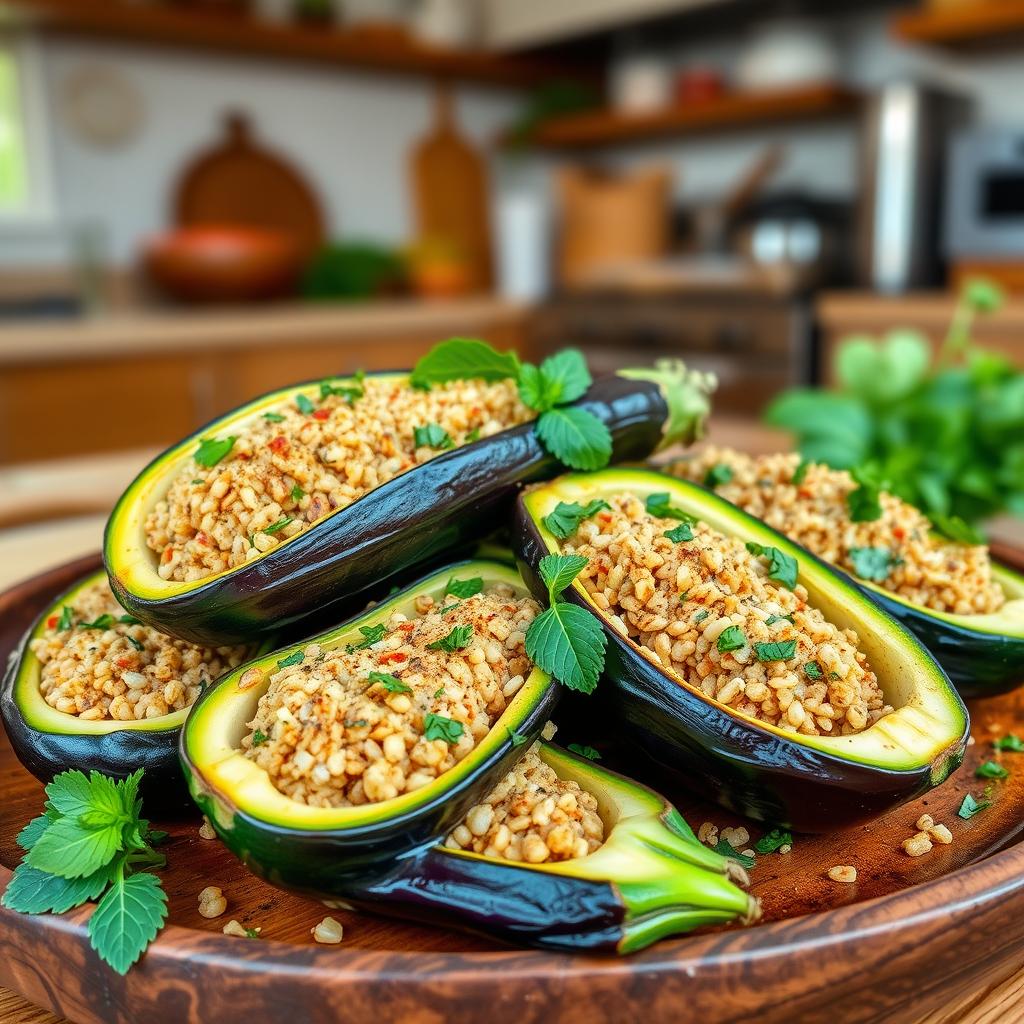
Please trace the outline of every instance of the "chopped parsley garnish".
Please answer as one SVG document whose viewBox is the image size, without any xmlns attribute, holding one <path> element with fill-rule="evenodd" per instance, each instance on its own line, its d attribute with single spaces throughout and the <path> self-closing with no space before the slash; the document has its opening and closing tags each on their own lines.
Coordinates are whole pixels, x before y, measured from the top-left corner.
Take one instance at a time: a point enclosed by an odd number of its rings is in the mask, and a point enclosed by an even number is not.
<svg viewBox="0 0 1024 1024">
<path fill-rule="evenodd" d="M 253 733 L 252 740 L 252 747 L 257 747 L 268 741 L 268 736 L 258 728 L 256 728 Z"/>
<path fill-rule="evenodd" d="M 793 589 L 796 585 L 799 569 L 797 559 L 772 546 L 763 545 L 753 542 L 747 542 L 746 547 L 751 554 L 767 558 L 769 563 L 769 578 L 778 582 L 789 589 Z"/>
<path fill-rule="evenodd" d="M 958 816 L 962 819 L 967 820 L 971 818 L 983 810 L 991 806 L 991 802 L 987 800 L 979 801 L 974 798 L 969 792 L 965 796 L 957 812 Z"/>
<path fill-rule="evenodd" d="M 772 614 L 766 621 L 766 625 L 769 626 L 781 621 L 786 621 L 792 624 L 794 620 L 792 614 L 780 615 Z"/>
<path fill-rule="evenodd" d="M 785 641 L 762 643 L 754 643 L 755 654 L 758 660 L 764 662 L 782 661 L 791 658 L 795 655 L 797 643 L 795 639 Z"/>
<path fill-rule="evenodd" d="M 720 653 L 725 653 L 741 649 L 746 645 L 746 640 L 745 635 L 741 627 L 737 625 L 731 625 L 722 631 L 717 638 L 717 647 Z"/>
<path fill-rule="evenodd" d="M 834 671 L 829 671 L 829 679 L 832 681 L 836 681 L 841 678 L 838 672 Z"/>
<path fill-rule="evenodd" d="M 276 423 L 283 422 L 285 418 L 283 415 L 275 412 L 267 412 L 262 415 L 264 419 L 270 422 Z"/>
<path fill-rule="evenodd" d="M 257 927 L 255 928 L 246 927 L 244 929 L 246 937 L 253 938 L 259 938 L 261 929 Z"/>
<path fill-rule="evenodd" d="M 447 582 L 444 592 L 444 596 L 451 595 L 459 599 L 466 599 L 481 593 L 483 589 L 483 579 L 480 577 L 473 577 L 462 581 L 452 577 Z"/>
<path fill-rule="evenodd" d="M 391 693 L 411 693 L 412 689 L 399 678 L 391 674 L 374 671 L 369 673 L 369 682 L 376 684 L 380 684 L 387 691 Z"/>
<path fill-rule="evenodd" d="M 441 686 L 435 691 L 433 695 L 434 699 L 438 699 L 445 695 L 445 687 Z"/>
<path fill-rule="evenodd" d="M 507 728 L 510 741 L 513 747 L 518 747 L 528 742 L 528 737 L 525 735 L 512 728 Z"/>
<path fill-rule="evenodd" d="M 114 617 L 108 613 L 103 613 L 92 622 L 81 622 L 77 625 L 79 629 L 97 629 L 106 630 L 112 627 L 115 623 Z"/>
<path fill-rule="evenodd" d="M 863 579 L 880 583 L 885 581 L 894 567 L 902 563 L 902 559 L 894 558 L 889 548 L 879 547 L 854 547 L 849 549 L 849 555 L 856 575 Z"/>
<path fill-rule="evenodd" d="M 414 442 L 416 447 L 427 447 L 435 449 L 449 449 L 454 447 L 454 443 L 447 431 L 438 425 L 432 423 L 422 427 L 414 427 Z"/>
<path fill-rule="evenodd" d="M 345 728 L 358 729 L 366 728 L 369 724 L 367 720 L 363 719 L 356 719 L 358 720 L 345 721 L 343 724 Z"/>
<path fill-rule="evenodd" d="M 816 662 L 808 662 L 803 667 L 804 671 L 808 678 L 815 680 L 820 680 L 823 676 L 822 670 Z"/>
<path fill-rule="evenodd" d="M 559 502 L 553 511 L 541 519 L 543 525 L 555 536 L 560 539 L 566 539 L 576 532 L 581 522 L 602 510 L 610 509 L 609 503 L 601 499 L 593 499 L 584 506 L 577 503 Z"/>
<path fill-rule="evenodd" d="M 1014 734 L 1009 734 L 993 742 L 993 745 L 996 750 L 1012 752 L 1024 752 L 1024 743 L 1018 735 Z"/>
<path fill-rule="evenodd" d="M 753 868 L 756 862 L 754 858 L 743 854 L 739 852 L 729 844 L 727 840 L 720 840 L 718 844 L 714 847 L 715 852 L 723 856 L 734 860 L 738 862 L 745 868 Z"/>
<path fill-rule="evenodd" d="M 443 740 L 450 745 L 456 743 L 462 736 L 464 729 L 463 724 L 450 718 L 432 713 L 428 713 L 425 718 L 424 737 L 428 740 Z"/>
<path fill-rule="evenodd" d="M 754 850 L 760 854 L 768 854 L 776 852 L 783 846 L 793 846 L 793 837 L 790 831 L 776 827 L 759 839 L 754 845 Z"/>
<path fill-rule="evenodd" d="M 368 648 L 374 644 L 380 642 L 385 636 L 387 631 L 386 625 L 381 623 L 371 626 L 360 626 L 359 630 L 363 635 L 364 639 L 358 643 L 346 645 L 346 652 L 351 653 L 357 650 Z"/>
<path fill-rule="evenodd" d="M 202 479 L 196 478 L 191 481 L 191 485 L 202 485 L 206 482 Z"/>
<path fill-rule="evenodd" d="M 805 459 L 800 461 L 791 479 L 791 483 L 798 486 L 804 482 L 810 463 L 808 460 Z"/>
<path fill-rule="evenodd" d="M 574 743 L 570 743 L 567 749 L 589 760 L 594 761 L 601 760 L 602 756 L 598 750 L 591 746 L 587 745 L 582 745 Z"/>
<path fill-rule="evenodd" d="M 126 636 L 125 638 L 133 648 L 141 653 L 144 649 L 144 645 L 133 637 L 131 636 Z"/>
<path fill-rule="evenodd" d="M 315 405 L 305 394 L 299 393 L 295 398 L 296 405 L 300 412 L 306 415 L 311 415 L 315 410 Z"/>
<path fill-rule="evenodd" d="M 458 608 L 461 602 L 457 601 L 453 603 L 445 606 L 440 609 L 438 613 L 442 616 Z"/>
<path fill-rule="evenodd" d="M 692 526 L 688 523 L 684 522 L 672 529 L 664 532 L 664 536 L 674 542 L 678 543 L 693 540 Z"/>
<path fill-rule="evenodd" d="M 297 650 L 290 655 L 278 661 L 277 666 L 278 670 L 300 664 L 304 661 L 305 656 L 303 650 Z"/>
<path fill-rule="evenodd" d="M 704 476 L 703 483 L 705 487 L 713 488 L 717 486 L 727 484 L 733 479 L 734 473 L 733 468 L 724 463 L 716 463 L 709 468 Z"/>
<path fill-rule="evenodd" d="M 993 779 L 1006 779 L 1010 774 L 1006 768 L 996 762 L 990 760 L 985 763 L 978 766 L 975 771 L 976 778 Z"/>
<path fill-rule="evenodd" d="M 205 467 L 209 468 L 219 463 L 229 454 L 237 439 L 236 435 L 221 439 L 206 438 L 201 440 L 200 444 L 193 457 L 196 463 Z"/>
<path fill-rule="evenodd" d="M 73 609 L 69 606 L 64 605 L 62 609 L 58 623 L 57 628 L 62 631 L 72 628 L 73 622 Z"/>
<path fill-rule="evenodd" d="M 332 384 L 330 381 L 325 380 L 320 382 L 319 389 L 321 402 L 330 396 L 335 395 L 344 398 L 350 406 L 355 400 L 362 397 L 364 393 L 363 388 L 358 386 Z"/>
<path fill-rule="evenodd" d="M 645 503 L 646 511 L 651 515 L 658 518 L 673 518 L 692 525 L 698 522 L 697 518 L 682 510 L 671 505 L 671 495 L 667 492 L 658 492 L 648 496 Z"/>
<path fill-rule="evenodd" d="M 428 649 L 444 651 L 450 653 L 463 649 L 468 645 L 473 634 L 473 627 L 469 625 L 460 625 L 454 627 L 447 636 L 427 645 Z"/>
<path fill-rule="evenodd" d="M 930 513 L 929 517 L 934 531 L 949 540 L 959 543 L 971 545 L 985 544 L 985 537 L 982 533 L 959 516 Z"/>
<path fill-rule="evenodd" d="M 125 613 L 118 617 L 118 622 L 122 624 L 133 625 L 141 624 L 141 620 L 135 616 L 128 613 Z"/>
<path fill-rule="evenodd" d="M 281 530 L 293 521 L 293 517 L 286 516 L 260 531 L 265 534 L 275 534 Z"/>
<path fill-rule="evenodd" d="M 297 484 L 294 484 L 291 490 L 290 495 L 293 501 L 298 502 L 304 497 L 305 493 L 301 487 Z"/>
<path fill-rule="evenodd" d="M 470 443 L 480 440 L 480 429 L 478 426 L 465 435 L 465 443 Z"/>
<path fill-rule="evenodd" d="M 695 623 L 699 623 L 705 619 L 710 615 L 709 611 L 705 609 L 700 609 L 702 610 L 698 611 L 694 618 Z"/>
</svg>

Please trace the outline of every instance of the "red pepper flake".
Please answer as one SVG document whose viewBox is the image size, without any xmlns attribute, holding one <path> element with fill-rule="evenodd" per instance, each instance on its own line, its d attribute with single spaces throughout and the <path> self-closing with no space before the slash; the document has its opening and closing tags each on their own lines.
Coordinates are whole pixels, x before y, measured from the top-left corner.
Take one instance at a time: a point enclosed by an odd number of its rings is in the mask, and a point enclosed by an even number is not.
<svg viewBox="0 0 1024 1024">
<path fill-rule="evenodd" d="M 382 663 L 393 662 L 403 662 L 408 659 L 408 655 L 402 652 L 394 652 L 381 655 L 380 660 Z"/>
<path fill-rule="evenodd" d="M 330 415 L 330 410 L 321 408 L 313 412 L 313 418 L 320 421 L 325 421 L 329 419 Z"/>
<path fill-rule="evenodd" d="M 401 624 L 398 628 L 403 631 L 408 632 L 412 631 L 415 627 L 415 623 L 410 621 Z"/>
<path fill-rule="evenodd" d="M 813 496 L 813 490 L 808 487 L 800 487 L 798 490 L 798 496 L 802 498 L 808 499 Z"/>
<path fill-rule="evenodd" d="M 162 555 L 162 560 L 165 562 L 169 562 L 173 557 L 173 553 L 172 549 L 169 545 L 164 551 Z"/>
<path fill-rule="evenodd" d="M 211 540 L 205 532 L 199 531 L 196 535 L 196 542 L 201 545 L 206 546 L 211 546 Z"/>
<path fill-rule="evenodd" d="M 607 511 L 599 513 L 598 517 L 601 521 L 606 523 L 611 522 L 612 516 L 610 512 Z"/>
<path fill-rule="evenodd" d="M 899 527 L 894 527 L 892 533 L 895 538 L 901 540 L 905 538 L 906 534 L 904 529 Z"/>
<path fill-rule="evenodd" d="M 58 623 L 58 616 L 53 615 L 48 618 L 46 622 L 47 628 L 55 629 Z"/>
<path fill-rule="evenodd" d="M 268 444 L 268 448 L 275 453 L 286 454 L 290 447 L 287 438 L 282 435 L 278 435 Z"/>
<path fill-rule="evenodd" d="M 123 656 L 116 659 L 116 664 L 119 668 L 126 669 L 132 668 L 135 660 L 127 656 Z"/>
</svg>

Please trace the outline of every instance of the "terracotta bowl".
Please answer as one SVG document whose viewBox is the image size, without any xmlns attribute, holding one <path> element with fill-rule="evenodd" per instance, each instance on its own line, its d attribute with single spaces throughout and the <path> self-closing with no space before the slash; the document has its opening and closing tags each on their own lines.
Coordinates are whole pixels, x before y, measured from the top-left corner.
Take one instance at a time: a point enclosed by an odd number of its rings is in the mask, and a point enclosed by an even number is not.
<svg viewBox="0 0 1024 1024">
<path fill-rule="evenodd" d="M 279 297 L 293 291 L 301 269 L 301 256 L 294 241 L 284 233 L 254 228 L 229 226 L 205 226 L 176 229 L 149 241 L 144 247 L 143 260 L 147 273 L 159 288 L 175 298 L 193 302 L 239 302 Z"/>
</svg>

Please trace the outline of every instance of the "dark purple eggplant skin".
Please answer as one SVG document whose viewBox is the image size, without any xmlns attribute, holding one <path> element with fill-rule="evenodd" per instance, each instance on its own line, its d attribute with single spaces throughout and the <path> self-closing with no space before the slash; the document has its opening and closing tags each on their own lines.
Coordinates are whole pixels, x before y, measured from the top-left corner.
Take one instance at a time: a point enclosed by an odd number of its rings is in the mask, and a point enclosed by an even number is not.
<svg viewBox="0 0 1024 1024">
<path fill-rule="evenodd" d="M 605 672 L 591 699 L 599 702 L 606 721 L 615 721 L 637 756 L 651 765 L 660 788 L 664 788 L 666 772 L 672 781 L 741 815 L 803 832 L 822 833 L 867 821 L 933 788 L 930 765 L 906 772 L 862 765 L 789 740 L 727 712 L 722 706 L 699 698 L 671 678 L 598 616 L 608 639 Z M 523 502 L 518 503 L 512 538 L 523 578 L 542 603 L 548 592 L 536 569 L 541 558 L 549 553 Z M 594 609 L 571 587 L 563 597 L 594 614 Z"/>
<path fill-rule="evenodd" d="M 492 532 L 506 516 L 512 499 L 522 485 L 556 476 L 564 467 L 538 442 L 532 422 L 445 453 L 385 483 L 276 550 L 174 597 L 152 601 L 126 590 L 107 559 L 112 588 L 122 606 L 162 632 L 196 643 L 245 643 L 268 631 L 277 633 L 313 613 L 342 619 L 371 590 L 407 577 L 410 572 Z M 591 412 L 609 428 L 613 441 L 612 462 L 642 459 L 658 448 L 670 412 L 657 383 L 610 375 L 598 379 L 575 405 Z"/>
</svg>

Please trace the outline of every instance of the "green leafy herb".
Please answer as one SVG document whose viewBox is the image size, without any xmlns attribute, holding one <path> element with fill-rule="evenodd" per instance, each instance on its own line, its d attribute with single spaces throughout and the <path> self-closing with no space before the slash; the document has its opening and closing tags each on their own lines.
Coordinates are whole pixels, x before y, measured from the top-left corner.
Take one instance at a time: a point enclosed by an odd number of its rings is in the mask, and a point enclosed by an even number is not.
<svg viewBox="0 0 1024 1024">
<path fill-rule="evenodd" d="M 716 463 L 709 468 L 704 476 L 703 483 L 706 487 L 712 488 L 729 483 L 734 478 L 734 472 L 731 466 L 724 463 Z"/>
<path fill-rule="evenodd" d="M 463 580 L 458 580 L 450 576 L 445 588 L 444 593 L 445 597 L 450 594 L 459 599 L 466 599 L 481 593 L 483 589 L 483 579 L 480 577 L 474 577 Z"/>
<path fill-rule="evenodd" d="M 598 750 L 591 746 L 587 745 L 583 745 L 571 743 L 567 746 L 569 750 L 589 760 L 594 761 L 601 760 L 602 756 Z"/>
<path fill-rule="evenodd" d="M 369 673 L 369 682 L 382 685 L 385 690 L 391 693 L 412 693 L 412 689 L 399 678 L 391 674 L 374 671 Z"/>
<path fill-rule="evenodd" d="M 885 581 L 894 567 L 900 563 L 893 556 L 888 548 L 880 547 L 854 547 L 849 549 L 849 555 L 856 575 L 863 579 L 881 583 Z"/>
<path fill-rule="evenodd" d="M 282 415 L 275 412 L 267 412 L 262 414 L 264 419 L 270 422 L 276 423 L 283 422 L 286 418 Z"/>
<path fill-rule="evenodd" d="M 807 459 L 802 459 L 795 470 L 791 479 L 793 485 L 798 486 L 804 482 L 808 470 L 811 463 Z"/>
<path fill-rule="evenodd" d="M 535 430 L 544 447 L 564 464 L 573 469 L 586 471 L 597 470 L 608 464 L 612 451 L 612 438 L 607 426 L 592 413 L 579 407 L 569 406 L 543 412 L 537 421 Z"/>
<path fill-rule="evenodd" d="M 151 847 L 160 837 L 141 816 L 141 802 L 137 796 L 142 770 L 119 782 L 94 772 L 88 777 L 76 770 L 61 773 L 46 787 L 47 810 L 19 833 L 18 842 L 28 851 L 3 895 L 2 904 L 10 910 L 27 913 L 63 913 L 87 901 L 99 899 L 99 904 L 87 923 L 90 941 L 99 956 L 122 975 L 139 958 L 166 918 L 166 897 L 159 879 L 144 869 L 162 866 L 164 858 Z"/>
<path fill-rule="evenodd" d="M 231 451 L 237 439 L 234 435 L 223 439 L 206 438 L 201 440 L 200 444 L 193 457 L 196 463 L 207 468 L 214 466 L 223 460 Z"/>
<path fill-rule="evenodd" d="M 253 733 L 252 740 L 252 747 L 259 747 L 268 740 L 268 736 L 258 728 L 256 728 Z"/>
<path fill-rule="evenodd" d="M 808 662 L 803 667 L 804 672 L 811 680 L 820 680 L 823 676 L 822 670 L 816 662 Z"/>
<path fill-rule="evenodd" d="M 553 511 L 541 519 L 543 525 L 556 537 L 563 540 L 573 535 L 577 530 L 582 521 L 594 515 L 601 510 L 610 509 L 609 504 L 602 499 L 593 499 L 584 506 L 577 503 L 559 502 Z"/>
<path fill-rule="evenodd" d="M 439 610 L 439 614 L 443 616 L 459 607 L 461 602 L 457 601 L 443 607 Z"/>
<path fill-rule="evenodd" d="M 519 375 L 519 394 L 525 405 L 541 413 L 548 411 L 559 405 L 575 401 L 584 394 L 592 382 L 584 357 L 577 349 L 566 349 L 548 358 L 538 367 L 528 364 L 522 365 Z"/>
<path fill-rule="evenodd" d="M 756 862 L 754 858 L 743 854 L 734 849 L 726 840 L 721 840 L 714 848 L 716 852 L 723 856 L 739 862 L 745 868 L 749 869 L 754 867 Z"/>
<path fill-rule="evenodd" d="M 985 544 L 985 536 L 978 529 L 964 521 L 959 515 L 945 515 L 935 512 L 930 512 L 929 517 L 934 530 L 946 538 L 955 542 L 970 545 Z"/>
<path fill-rule="evenodd" d="M 414 442 L 416 447 L 427 447 L 437 449 L 449 449 L 454 447 L 454 442 L 446 431 L 438 425 L 432 423 L 422 427 L 414 427 Z"/>
<path fill-rule="evenodd" d="M 321 402 L 332 395 L 342 397 L 351 405 L 358 399 L 364 396 L 364 390 L 361 386 L 341 385 L 334 384 L 327 380 L 320 382 L 319 389 Z"/>
<path fill-rule="evenodd" d="M 769 578 L 778 582 L 789 589 L 793 589 L 796 585 L 798 576 L 799 568 L 797 559 L 772 546 L 761 545 L 755 542 L 747 542 L 746 547 L 750 553 L 767 558 L 769 563 Z"/>
<path fill-rule="evenodd" d="M 351 653 L 357 650 L 368 648 L 374 644 L 380 642 L 385 636 L 387 631 L 386 625 L 381 623 L 371 626 L 360 626 L 359 630 L 363 635 L 364 639 L 358 643 L 346 645 L 346 652 Z"/>
<path fill-rule="evenodd" d="M 303 490 L 298 484 L 294 484 L 291 490 L 290 495 L 294 502 L 299 502 L 305 494 Z"/>
<path fill-rule="evenodd" d="M 122 624 L 133 625 L 141 624 L 141 620 L 135 616 L 127 613 L 125 613 L 118 617 L 118 622 Z"/>
<path fill-rule="evenodd" d="M 192 480 L 191 483 L 194 486 L 200 486 L 206 482 L 202 479 L 197 478 Z"/>
<path fill-rule="evenodd" d="M 77 625 L 79 629 L 95 629 L 106 630 L 112 627 L 116 621 L 112 615 L 108 613 L 103 613 L 91 622 L 81 622 Z"/>
<path fill-rule="evenodd" d="M 701 609 L 694 617 L 694 621 L 698 623 L 709 617 L 709 611 L 705 609 Z"/>
<path fill-rule="evenodd" d="M 452 381 L 477 379 L 492 382 L 519 377 L 520 363 L 514 352 L 500 353 L 481 340 L 465 338 L 452 338 L 437 345 L 417 362 L 410 377 L 410 383 L 414 386 L 429 388 L 433 384 L 447 383 Z"/>
<path fill-rule="evenodd" d="M 128 634 L 125 638 L 128 642 L 136 651 L 141 652 L 145 649 L 144 644 L 137 640 Z"/>
<path fill-rule="evenodd" d="M 305 656 L 303 650 L 298 650 L 278 661 L 276 666 L 278 670 L 289 667 L 301 664 L 304 660 Z"/>
<path fill-rule="evenodd" d="M 509 738 L 513 747 L 516 748 L 528 742 L 528 737 L 525 735 L 512 728 L 507 727 Z"/>
<path fill-rule="evenodd" d="M 356 720 L 347 720 L 343 723 L 345 728 L 357 729 L 366 728 L 369 724 L 367 720 L 363 719 L 358 719 Z"/>
<path fill-rule="evenodd" d="M 305 415 L 311 415 L 315 410 L 315 404 L 304 394 L 300 393 L 296 395 L 295 402 L 299 411 Z"/>
<path fill-rule="evenodd" d="M 766 625 L 769 626 L 781 621 L 786 621 L 793 624 L 793 618 L 792 614 L 782 615 L 771 614 L 766 621 Z"/>
<path fill-rule="evenodd" d="M 62 609 L 58 623 L 57 630 L 64 631 L 73 627 L 73 609 L 69 606 L 64 605 Z"/>
<path fill-rule="evenodd" d="M 768 854 L 776 852 L 783 846 L 793 846 L 793 837 L 790 831 L 781 828 L 775 827 L 759 839 L 754 845 L 754 850 L 760 854 Z"/>
<path fill-rule="evenodd" d="M 1014 734 L 1009 734 L 993 742 L 993 745 L 996 750 L 1012 752 L 1024 752 L 1024 743 L 1018 735 Z"/>
<path fill-rule="evenodd" d="M 969 793 L 964 796 L 964 798 L 957 812 L 958 816 L 962 819 L 967 820 L 971 818 L 981 811 L 991 806 L 991 802 L 987 800 L 978 801 Z"/>
<path fill-rule="evenodd" d="M 648 496 L 645 503 L 646 511 L 651 515 L 658 518 L 671 518 L 692 525 L 699 521 L 696 517 L 678 508 L 672 506 L 670 494 L 666 492 L 657 492 Z"/>
<path fill-rule="evenodd" d="M 846 501 L 850 519 L 854 522 L 868 522 L 878 520 L 882 514 L 882 508 L 880 502 L 880 489 L 876 481 L 864 473 L 862 469 L 855 467 L 850 471 L 852 476 L 859 486 L 848 493 Z"/>
<path fill-rule="evenodd" d="M 463 649 L 468 645 L 473 634 L 473 627 L 469 625 L 454 626 L 447 636 L 427 645 L 427 649 L 440 650 L 450 653 Z"/>
<path fill-rule="evenodd" d="M 293 521 L 293 517 L 286 516 L 260 531 L 265 534 L 275 534 L 281 530 Z"/>
<path fill-rule="evenodd" d="M 731 625 L 722 631 L 717 638 L 717 648 L 721 653 L 725 653 L 741 649 L 745 646 L 747 642 L 743 631 L 741 627 L 737 625 Z"/>
<path fill-rule="evenodd" d="M 445 687 L 441 686 L 435 691 L 433 695 L 434 699 L 438 699 L 445 695 Z"/>
<path fill-rule="evenodd" d="M 443 716 L 432 713 L 428 713 L 425 717 L 424 737 L 428 740 L 443 740 L 450 745 L 456 743 L 463 734 L 464 728 L 462 723 Z"/>
<path fill-rule="evenodd" d="M 976 778 L 993 779 L 1004 779 L 1008 777 L 1010 773 L 1002 765 L 990 760 L 976 767 L 975 774 Z"/>
<path fill-rule="evenodd" d="M 562 600 L 560 596 L 587 564 L 587 559 L 581 556 L 552 554 L 540 559 L 539 572 L 548 591 L 549 607 L 532 621 L 526 633 L 526 650 L 531 661 L 570 689 L 590 693 L 594 690 L 603 667 L 607 640 L 603 629 L 595 617 L 582 608 Z"/>
<path fill-rule="evenodd" d="M 664 536 L 674 542 L 683 542 L 693 540 L 693 535 L 692 528 L 690 523 L 684 522 L 674 528 L 664 532 Z"/>
<path fill-rule="evenodd" d="M 476 427 L 465 435 L 465 443 L 472 443 L 478 441 L 481 435 L 480 427 Z"/>
<path fill-rule="evenodd" d="M 797 642 L 794 638 L 790 640 L 754 644 L 755 655 L 759 661 L 768 662 L 787 660 L 795 656 Z"/>
</svg>

